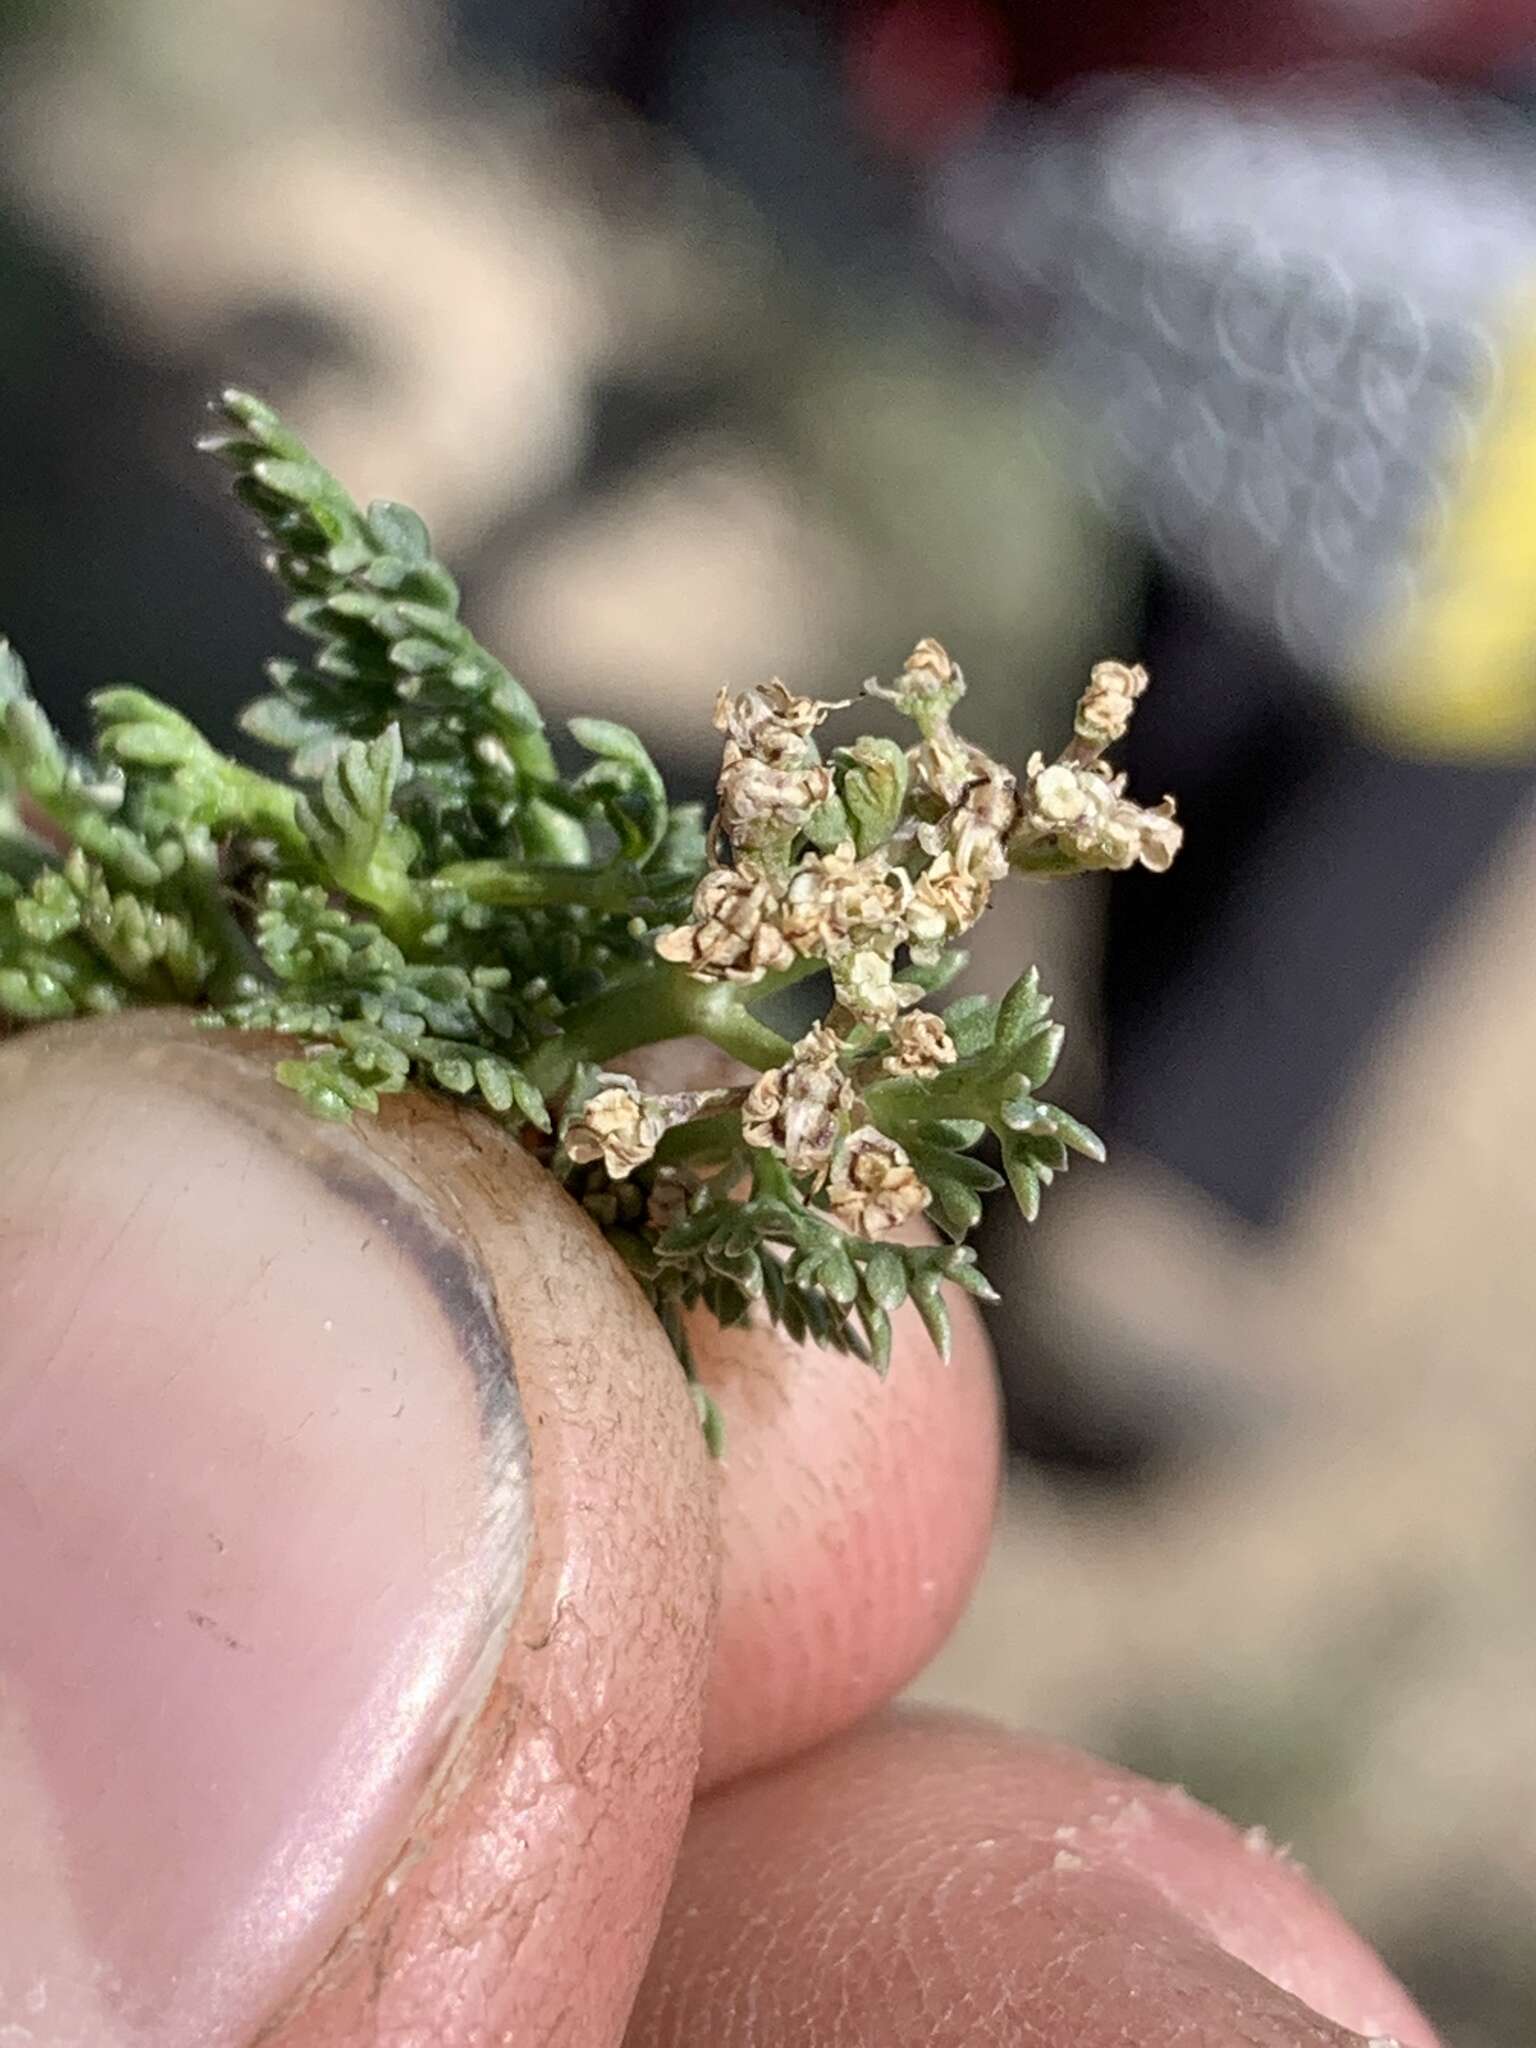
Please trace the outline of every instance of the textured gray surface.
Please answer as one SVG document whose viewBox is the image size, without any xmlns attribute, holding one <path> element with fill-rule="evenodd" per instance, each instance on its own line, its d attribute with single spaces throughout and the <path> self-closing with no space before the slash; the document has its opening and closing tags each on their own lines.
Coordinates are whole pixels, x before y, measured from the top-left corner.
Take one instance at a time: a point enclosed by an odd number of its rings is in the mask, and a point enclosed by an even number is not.
<svg viewBox="0 0 1536 2048">
<path fill-rule="evenodd" d="M 1482 99 L 1461 101 L 1422 88 L 1237 100 L 1176 86 L 1098 87 L 1093 96 L 999 134 L 949 171 L 933 202 L 957 264 L 1037 333 L 1059 401 L 1088 431 L 1090 483 L 1102 503 L 1132 521 L 1167 563 L 1279 638 L 1306 665 L 1344 680 L 1363 657 L 1372 629 L 1396 614 L 1421 586 L 1439 527 L 1484 425 L 1523 293 L 1536 277 L 1536 134 L 1525 120 Z"/>
</svg>

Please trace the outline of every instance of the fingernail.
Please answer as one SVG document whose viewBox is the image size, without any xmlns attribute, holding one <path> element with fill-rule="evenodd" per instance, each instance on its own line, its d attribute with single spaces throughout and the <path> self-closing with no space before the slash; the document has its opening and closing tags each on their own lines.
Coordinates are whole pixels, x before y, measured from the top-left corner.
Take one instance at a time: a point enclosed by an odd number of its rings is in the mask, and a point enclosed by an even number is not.
<svg viewBox="0 0 1536 2048">
<path fill-rule="evenodd" d="M 249 2041 L 312 1975 L 401 1856 L 496 1668 L 527 1565 L 529 1492 L 527 1436 L 497 1322 L 477 1270 L 410 1184 L 373 1161 L 354 1135 L 188 1084 L 181 1055 L 145 1050 L 112 1065 L 46 1033 L 0 1048 L 0 1980 L 0 2040 L 122 2048 L 231 2048 Z"/>
</svg>

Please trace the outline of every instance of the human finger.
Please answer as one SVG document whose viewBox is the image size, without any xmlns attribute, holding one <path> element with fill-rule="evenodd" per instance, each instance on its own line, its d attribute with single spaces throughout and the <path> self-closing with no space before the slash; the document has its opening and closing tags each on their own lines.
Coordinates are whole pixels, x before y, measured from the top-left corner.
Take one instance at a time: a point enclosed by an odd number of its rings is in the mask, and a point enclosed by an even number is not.
<svg viewBox="0 0 1536 2048">
<path fill-rule="evenodd" d="M 1293 1864 L 1171 1788 L 1155 1786 L 1074 1752 L 940 1714 L 894 1715 L 786 1765 L 725 1787 L 697 1807 L 625 2048 L 1132 2048 L 1432 2048 L 1433 2034 L 1400 1987 Z"/>
<path fill-rule="evenodd" d="M 601 1240 L 540 1167 L 485 1122 L 412 1098 L 348 1127 L 321 1124 L 271 1080 L 272 1047 L 154 1015 L 24 1034 L 0 1049 L 0 2016 L 53 2048 L 345 2047 L 350 2042 L 593 2048 L 617 2038 L 648 1948 L 692 1787 L 714 1591 L 713 1486 L 687 1389 L 655 1321 Z"/>
<path fill-rule="evenodd" d="M 883 1379 L 849 1355 L 792 1343 L 766 1325 L 724 1329 L 700 1319 L 691 1333 L 700 1374 L 723 1413 L 726 1449 L 717 1477 L 722 1551 L 720 1615 L 705 1720 L 702 1788 L 782 1759 L 846 1728 L 888 1700 L 928 1662 L 949 1632 L 983 1563 L 995 1507 L 1001 1462 L 996 1375 L 987 1341 L 971 1301 L 957 1294 L 951 1357 L 942 1360 L 910 1304 L 896 1315 L 891 1368 Z"/>
</svg>

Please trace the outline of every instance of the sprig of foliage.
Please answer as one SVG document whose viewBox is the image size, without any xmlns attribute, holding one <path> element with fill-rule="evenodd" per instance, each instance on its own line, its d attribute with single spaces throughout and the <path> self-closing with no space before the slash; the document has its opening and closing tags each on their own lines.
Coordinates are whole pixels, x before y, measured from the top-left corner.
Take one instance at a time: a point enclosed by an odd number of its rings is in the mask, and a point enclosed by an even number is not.
<svg viewBox="0 0 1536 2048">
<path fill-rule="evenodd" d="M 922 642 L 886 695 L 917 727 L 914 745 L 865 736 L 823 758 L 814 734 L 832 710 L 774 683 L 716 705 L 725 756 L 709 835 L 697 806 L 677 805 L 638 737 L 601 717 L 570 722 L 588 765 L 563 775 L 533 699 L 462 623 L 457 588 L 414 513 L 385 501 L 361 510 L 265 404 L 231 391 L 206 446 L 231 468 L 310 657 L 276 660 L 244 727 L 287 759 L 275 777 L 217 752 L 183 715 L 135 687 L 98 692 L 92 754 L 67 749 L 32 696 L 19 658 L 0 641 L 0 1018 L 25 1025 L 141 1004 L 190 1003 L 212 1024 L 281 1032 L 295 1043 L 275 1071 L 321 1115 L 345 1119 L 412 1085 L 456 1096 L 525 1133 L 626 1261 L 688 1364 L 688 1316 L 700 1310 L 729 1325 L 763 1313 L 792 1335 L 889 1363 L 892 1315 L 910 1299 L 941 1351 L 950 1342 L 945 1286 L 991 1297 L 966 1239 L 988 1194 L 1008 1182 L 1026 1218 L 1071 1153 L 1102 1157 L 1092 1132 L 1040 1098 L 1061 1042 L 1032 971 L 1004 995 L 926 1007 L 965 962 L 960 941 L 1008 874 L 1167 864 L 1179 842 L 1170 804 L 1143 811 L 1103 761 L 1146 682 L 1143 672 L 1107 662 L 1095 670 L 1066 749 L 1017 778 L 953 731 L 963 675 L 936 642 Z M 630 1051 L 682 1035 L 703 1037 L 744 1065 L 741 1085 L 652 1096 L 613 1065 Z M 764 997 L 810 976 L 828 991 L 822 1021 L 792 1046 L 755 1014 Z M 912 1246 L 890 1232 L 923 1210 L 950 1242 Z"/>
<path fill-rule="evenodd" d="M 294 595 L 285 619 L 317 646 L 309 665 L 280 659 L 268 665 L 274 693 L 251 704 L 242 722 L 253 736 L 288 753 L 290 773 L 305 780 L 325 773 L 347 741 L 374 741 L 396 724 L 412 770 L 401 813 L 420 830 L 434 857 L 515 846 L 530 857 L 580 860 L 586 852 L 578 823 L 547 800 L 559 786 L 541 715 L 523 687 L 476 642 L 458 617 L 459 593 L 451 574 L 433 558 L 427 528 L 411 510 L 383 500 L 362 511 L 265 404 L 231 391 L 222 399 L 223 426 L 201 444 L 234 470 L 236 495 L 254 512 L 269 542 L 268 565 Z"/>
<path fill-rule="evenodd" d="M 927 1082 L 891 1081 L 870 1090 L 871 1109 L 882 1129 L 905 1145 L 931 1191 L 931 1214 L 958 1241 L 980 1220 L 981 1198 L 1007 1182 L 1026 1221 L 1036 1219 L 1042 1190 L 1067 1166 L 1072 1152 L 1101 1163 L 1105 1155 L 1099 1138 L 1068 1112 L 1039 1100 L 1035 1093 L 1053 1073 L 1065 1034 L 1050 1018 L 1051 1000 L 1040 992 L 1037 970 L 1030 968 L 999 1001 L 979 994 L 959 999 L 945 1011 L 945 1024 L 958 1055 L 955 1063 Z M 1000 1143 L 1002 1175 L 970 1155 L 989 1131 Z"/>
</svg>

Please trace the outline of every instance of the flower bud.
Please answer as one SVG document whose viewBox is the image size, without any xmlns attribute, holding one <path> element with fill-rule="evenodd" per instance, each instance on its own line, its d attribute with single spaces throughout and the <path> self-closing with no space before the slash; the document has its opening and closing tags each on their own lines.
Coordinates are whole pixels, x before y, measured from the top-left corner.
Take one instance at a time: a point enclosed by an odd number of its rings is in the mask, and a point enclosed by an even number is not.
<svg viewBox="0 0 1536 2048">
<path fill-rule="evenodd" d="M 905 751 L 893 740 L 882 737 L 864 737 L 851 748 L 840 751 L 838 759 L 843 768 L 840 791 L 853 831 L 857 852 L 863 857 L 884 844 L 890 837 L 900 819 L 908 783 L 908 765 Z"/>
</svg>

